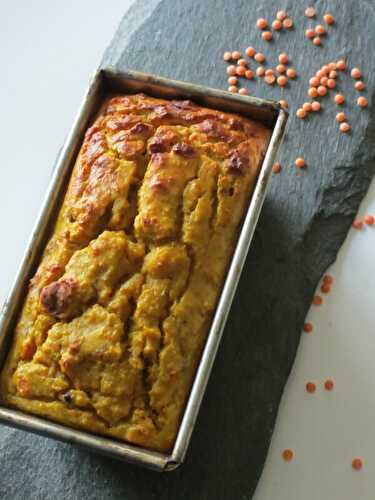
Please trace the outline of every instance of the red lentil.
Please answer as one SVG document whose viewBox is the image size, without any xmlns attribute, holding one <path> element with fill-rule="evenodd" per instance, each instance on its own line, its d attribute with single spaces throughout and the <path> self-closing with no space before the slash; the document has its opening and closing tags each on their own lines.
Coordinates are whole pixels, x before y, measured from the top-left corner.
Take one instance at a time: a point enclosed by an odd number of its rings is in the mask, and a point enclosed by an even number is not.
<svg viewBox="0 0 375 500">
<path fill-rule="evenodd" d="M 289 461 L 293 460 L 294 456 L 294 451 L 291 449 L 284 449 L 282 453 L 282 457 L 284 460 L 289 462 Z"/>
<path fill-rule="evenodd" d="M 317 88 L 317 92 L 319 96 L 325 96 L 327 93 L 327 88 L 325 86 L 321 85 Z"/>
<path fill-rule="evenodd" d="M 334 281 L 334 279 L 332 275 L 327 274 L 323 276 L 323 282 L 328 284 L 331 285 Z"/>
<path fill-rule="evenodd" d="M 229 92 L 233 93 L 237 93 L 238 91 L 238 90 L 237 86 L 229 86 L 228 89 Z"/>
<path fill-rule="evenodd" d="M 236 74 L 236 66 L 232 65 L 231 65 L 229 66 L 228 66 L 226 70 L 228 75 L 233 76 L 237 75 Z"/>
<path fill-rule="evenodd" d="M 331 70 L 329 73 L 329 78 L 331 79 L 335 79 L 337 78 L 337 74 L 336 70 Z"/>
<path fill-rule="evenodd" d="M 245 88 L 240 88 L 239 90 L 239 94 L 242 95 L 248 95 L 249 93 L 247 89 Z"/>
<path fill-rule="evenodd" d="M 282 75 L 277 78 L 277 84 L 282 87 L 287 85 L 288 81 L 288 78 L 286 76 Z"/>
<path fill-rule="evenodd" d="M 361 91 L 365 89 L 365 85 L 363 81 L 359 80 L 361 81 L 357 81 L 354 85 L 355 89 L 359 91 Z"/>
<path fill-rule="evenodd" d="M 326 31 L 323 25 L 317 25 L 315 28 L 315 33 L 320 36 L 322 36 L 326 34 Z"/>
<path fill-rule="evenodd" d="M 314 98 L 318 96 L 318 92 L 316 88 L 315 87 L 311 87 L 308 91 L 308 93 L 309 97 Z"/>
<path fill-rule="evenodd" d="M 257 68 L 256 72 L 257 76 L 262 77 L 265 75 L 265 68 L 262 66 L 261 66 Z"/>
<path fill-rule="evenodd" d="M 325 390 L 330 391 L 332 391 L 334 387 L 334 381 L 332 379 L 328 379 L 324 382 L 324 386 Z"/>
<path fill-rule="evenodd" d="M 328 64 L 329 70 L 332 71 L 337 69 L 337 64 L 334 62 L 332 62 Z"/>
<path fill-rule="evenodd" d="M 321 38 L 317 36 L 313 38 L 313 44 L 316 46 L 320 46 L 321 44 Z"/>
<path fill-rule="evenodd" d="M 331 89 L 334 89 L 336 86 L 336 81 L 333 79 L 329 78 L 327 82 L 327 87 Z"/>
<path fill-rule="evenodd" d="M 357 218 L 353 221 L 352 226 L 353 228 L 358 229 L 362 229 L 363 225 L 363 221 L 361 219 Z"/>
<path fill-rule="evenodd" d="M 232 54 L 232 59 L 235 60 L 239 60 L 241 57 L 241 53 L 238 51 L 233 51 Z"/>
<path fill-rule="evenodd" d="M 359 68 L 353 68 L 351 71 L 351 77 L 354 79 L 360 79 L 362 76 L 362 74 Z"/>
<path fill-rule="evenodd" d="M 236 69 L 236 74 L 239 76 L 245 76 L 246 70 L 247 69 L 243 66 L 237 66 Z"/>
<path fill-rule="evenodd" d="M 281 164 L 279 162 L 275 162 L 272 167 L 272 169 L 273 173 L 277 174 L 280 173 L 282 168 L 281 169 Z"/>
<path fill-rule="evenodd" d="M 322 76 L 324 77 L 321 77 L 320 81 L 321 85 L 326 86 L 327 86 L 328 81 L 328 77 L 326 76 Z"/>
<path fill-rule="evenodd" d="M 281 74 L 286 72 L 286 66 L 283 64 L 278 64 L 276 67 L 276 71 Z"/>
<path fill-rule="evenodd" d="M 279 63 L 283 64 L 287 64 L 289 60 L 288 55 L 285 53 L 280 53 L 278 57 Z"/>
<path fill-rule="evenodd" d="M 304 168 L 305 166 L 305 161 L 302 157 L 298 157 L 295 161 L 295 166 L 298 168 Z"/>
<path fill-rule="evenodd" d="M 297 73 L 295 69 L 293 68 L 288 68 L 287 71 L 287 76 L 292 79 L 294 79 L 297 75 Z"/>
<path fill-rule="evenodd" d="M 316 13 L 315 8 L 313 7 L 307 7 L 305 10 L 305 16 L 310 18 L 315 17 Z"/>
<path fill-rule="evenodd" d="M 312 108 L 312 111 L 316 112 L 320 111 L 321 107 L 321 106 L 320 102 L 316 101 L 313 101 L 311 104 Z"/>
<path fill-rule="evenodd" d="M 358 471 L 362 469 L 363 465 L 363 460 L 360 458 L 354 458 L 352 461 L 352 467 L 353 469 Z"/>
<path fill-rule="evenodd" d="M 268 22 L 263 18 L 259 18 L 256 23 L 257 27 L 262 30 L 266 29 L 268 26 Z"/>
<path fill-rule="evenodd" d="M 364 96 L 360 96 L 359 98 L 358 96 L 357 102 L 358 106 L 363 107 L 367 107 L 368 105 L 368 101 Z"/>
<path fill-rule="evenodd" d="M 264 31 L 262 34 L 262 36 L 263 40 L 267 41 L 271 41 L 273 37 L 272 32 L 270 31 Z"/>
<path fill-rule="evenodd" d="M 341 123 L 346 121 L 346 117 L 344 112 L 340 112 L 336 114 L 336 122 L 337 120 L 340 124 Z"/>
<path fill-rule="evenodd" d="M 283 22 L 283 27 L 286 29 L 290 29 L 293 27 L 293 23 L 294 24 L 292 19 L 290 18 L 285 18 Z"/>
<path fill-rule="evenodd" d="M 323 300 L 321 296 L 320 295 L 316 295 L 314 296 L 312 301 L 313 305 L 320 306 L 323 302 Z"/>
<path fill-rule="evenodd" d="M 245 75 L 245 76 L 248 80 L 252 80 L 254 77 L 254 72 L 251 70 L 246 70 Z"/>
<path fill-rule="evenodd" d="M 314 30 L 312 29 L 307 29 L 305 32 L 305 34 L 306 38 L 310 39 L 314 38 L 315 34 Z"/>
<path fill-rule="evenodd" d="M 340 131 L 344 133 L 348 133 L 350 130 L 350 125 L 346 122 L 344 122 L 340 124 Z"/>
<path fill-rule="evenodd" d="M 265 82 L 269 85 L 273 85 L 276 81 L 276 79 L 274 75 L 266 75 L 265 78 Z"/>
<path fill-rule="evenodd" d="M 279 101 L 280 106 L 285 110 L 288 109 L 289 105 L 288 107 L 288 103 L 287 101 L 282 99 L 282 100 Z"/>
<path fill-rule="evenodd" d="M 245 52 L 248 57 L 254 57 L 254 56 L 256 53 L 255 49 L 252 47 L 247 47 Z"/>
<path fill-rule="evenodd" d="M 227 52 L 229 51 L 225 52 L 224 51 L 223 58 L 226 62 L 227 61 L 231 60 L 232 56 L 231 52 Z"/>
<path fill-rule="evenodd" d="M 364 220 L 365 224 L 373 226 L 372 225 L 374 224 L 375 220 L 374 216 L 373 216 L 369 214 L 367 214 L 364 218 Z"/>
<path fill-rule="evenodd" d="M 305 102 L 302 107 L 302 109 L 303 109 L 307 112 L 313 111 L 312 110 L 312 104 L 309 102 Z"/>
<path fill-rule="evenodd" d="M 241 59 L 238 60 L 237 64 L 241 66 L 247 67 L 248 65 L 248 63 L 246 59 L 241 58 Z"/>
<path fill-rule="evenodd" d="M 341 105 L 344 104 L 345 100 L 345 97 L 341 94 L 336 94 L 334 98 L 335 102 L 337 105 Z"/>
<path fill-rule="evenodd" d="M 305 388 L 306 386 L 306 391 L 309 393 L 315 393 L 316 389 L 316 384 L 313 382 L 307 382 Z"/>
<path fill-rule="evenodd" d="M 282 26 L 282 22 L 280 20 L 276 19 L 277 20 L 274 20 L 272 24 L 272 28 L 276 31 L 277 31 L 281 30 Z"/>
<path fill-rule="evenodd" d="M 325 294 L 326 294 L 330 293 L 331 289 L 331 285 L 328 283 L 323 283 L 320 288 L 321 292 Z"/>
<path fill-rule="evenodd" d="M 333 14 L 327 13 L 323 16 L 323 18 L 326 24 L 331 25 L 334 23 L 334 19 L 332 15 Z"/>
<path fill-rule="evenodd" d="M 274 71 L 272 69 L 268 69 L 265 71 L 265 75 L 267 76 L 271 76 L 274 75 Z"/>
<path fill-rule="evenodd" d="M 336 66 L 338 70 L 343 71 L 346 69 L 346 64 L 345 60 L 339 60 L 336 64 Z"/>
<path fill-rule="evenodd" d="M 228 78 L 228 84 L 232 86 L 237 85 L 238 81 L 237 77 L 233 76 L 232 76 Z"/>
<path fill-rule="evenodd" d="M 318 87 L 320 82 L 320 80 L 317 76 L 313 76 L 315 77 L 310 78 L 309 83 L 311 87 Z"/>
<path fill-rule="evenodd" d="M 304 119 L 306 116 L 306 111 L 302 108 L 298 108 L 296 112 L 296 116 L 301 119 Z"/>
<path fill-rule="evenodd" d="M 265 61 L 265 57 L 264 54 L 260 53 L 256 53 L 254 57 L 254 58 L 257 62 L 261 63 Z"/>
</svg>

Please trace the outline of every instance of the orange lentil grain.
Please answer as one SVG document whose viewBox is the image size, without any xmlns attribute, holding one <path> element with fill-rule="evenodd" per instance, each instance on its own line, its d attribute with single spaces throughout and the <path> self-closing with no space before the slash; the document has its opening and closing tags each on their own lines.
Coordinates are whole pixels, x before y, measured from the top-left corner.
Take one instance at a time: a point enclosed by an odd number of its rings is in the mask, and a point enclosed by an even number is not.
<svg viewBox="0 0 375 500">
<path fill-rule="evenodd" d="M 343 71 L 346 69 L 346 64 L 345 60 L 339 60 L 336 64 L 336 66 L 338 70 Z"/>
<path fill-rule="evenodd" d="M 291 449 L 284 449 L 282 453 L 282 457 L 284 460 L 289 462 L 289 461 L 293 460 L 294 456 L 295 455 L 293 450 Z"/>
<path fill-rule="evenodd" d="M 353 469 L 358 471 L 362 469 L 363 465 L 363 460 L 360 458 L 354 458 L 352 461 L 352 467 Z"/>
<path fill-rule="evenodd" d="M 280 106 L 285 110 L 288 109 L 289 106 L 287 101 L 283 99 L 282 98 L 279 102 Z"/>
<path fill-rule="evenodd" d="M 312 29 L 308 29 L 305 31 L 305 35 L 307 39 L 311 39 L 314 38 L 315 34 L 314 30 Z"/>
<path fill-rule="evenodd" d="M 251 70 L 246 70 L 245 75 L 245 76 L 248 80 L 252 80 L 254 77 L 254 72 Z"/>
<path fill-rule="evenodd" d="M 250 47 L 247 47 L 245 52 L 248 57 L 254 57 L 255 53 L 256 55 L 256 51 L 253 47 L 249 46 Z"/>
<path fill-rule="evenodd" d="M 311 18 L 315 16 L 316 15 L 316 11 L 314 7 L 307 7 L 305 10 L 305 16 Z"/>
<path fill-rule="evenodd" d="M 227 61 L 231 60 L 232 56 L 231 52 L 226 51 L 225 53 L 224 51 L 223 58 L 226 62 Z"/>
<path fill-rule="evenodd" d="M 357 218 L 353 220 L 352 227 L 355 229 L 362 229 L 363 225 L 363 221 L 361 219 Z"/>
<path fill-rule="evenodd" d="M 272 85 L 275 84 L 276 80 L 275 76 L 273 75 L 266 75 L 265 77 L 265 81 L 268 85 Z"/>
<path fill-rule="evenodd" d="M 330 70 L 330 69 L 329 65 L 323 65 L 321 69 L 324 74 L 324 75 L 328 75 Z"/>
<path fill-rule="evenodd" d="M 233 76 L 232 76 L 228 78 L 228 84 L 234 86 L 232 85 L 237 85 L 238 81 L 237 77 Z"/>
<path fill-rule="evenodd" d="M 237 93 L 238 91 L 238 90 L 237 86 L 229 86 L 228 89 L 229 92 L 233 93 Z"/>
<path fill-rule="evenodd" d="M 256 53 L 254 57 L 254 58 L 257 62 L 261 63 L 265 61 L 265 57 L 264 54 L 260 53 Z"/>
<path fill-rule="evenodd" d="M 308 91 L 308 93 L 309 97 L 314 98 L 318 96 L 318 92 L 316 88 L 315 87 L 311 87 Z"/>
<path fill-rule="evenodd" d="M 282 75 L 277 78 L 277 84 L 282 87 L 287 85 L 288 81 L 288 78 L 286 76 Z"/>
<path fill-rule="evenodd" d="M 287 76 L 292 79 L 294 79 L 297 75 L 297 73 L 295 69 L 293 68 L 288 68 L 287 71 Z"/>
<path fill-rule="evenodd" d="M 371 226 L 374 225 L 375 219 L 375 217 L 373 215 L 367 214 L 364 218 L 365 225 L 366 224 Z"/>
<path fill-rule="evenodd" d="M 236 74 L 239 76 L 245 76 L 246 70 L 247 69 L 243 66 L 237 66 L 236 69 Z"/>
<path fill-rule="evenodd" d="M 325 96 L 327 93 L 327 88 L 325 86 L 321 85 L 317 88 L 317 92 L 319 96 Z"/>
<path fill-rule="evenodd" d="M 348 133 L 350 130 L 350 125 L 346 122 L 344 122 L 340 124 L 340 131 L 343 133 Z"/>
<path fill-rule="evenodd" d="M 344 104 L 345 100 L 345 97 L 341 94 L 336 94 L 334 98 L 335 102 L 337 105 L 341 105 Z"/>
<path fill-rule="evenodd" d="M 285 11 L 281 10 L 279 11 L 278 11 L 276 16 L 278 20 L 282 21 L 287 17 L 287 13 Z"/>
<path fill-rule="evenodd" d="M 281 164 L 279 162 L 275 162 L 272 167 L 272 169 L 273 173 L 277 174 L 281 172 Z"/>
<path fill-rule="evenodd" d="M 323 283 L 325 283 L 331 285 L 333 284 L 334 279 L 332 275 L 327 274 L 323 276 Z"/>
<path fill-rule="evenodd" d="M 344 112 L 340 112 L 336 114 L 336 121 L 340 123 L 344 122 L 345 120 L 346 122 L 346 117 Z"/>
<path fill-rule="evenodd" d="M 278 19 L 274 20 L 272 24 L 272 28 L 276 31 L 277 31 L 281 30 L 282 26 L 282 22 Z"/>
<path fill-rule="evenodd" d="M 305 161 L 302 157 L 298 157 L 295 161 L 295 166 L 298 168 L 304 168 L 305 166 Z"/>
<path fill-rule="evenodd" d="M 305 102 L 302 107 L 302 109 L 303 109 L 307 112 L 313 111 L 312 110 L 312 104 L 309 102 Z"/>
<path fill-rule="evenodd" d="M 259 18 L 256 23 L 257 27 L 262 30 L 266 29 L 268 26 L 268 22 L 263 18 Z"/>
<path fill-rule="evenodd" d="M 283 27 L 286 29 L 290 29 L 293 27 L 293 23 L 294 24 L 292 19 L 290 18 L 285 18 L 283 22 Z"/>
<path fill-rule="evenodd" d="M 368 101 L 364 96 L 360 96 L 359 98 L 358 96 L 357 102 L 358 106 L 363 107 L 367 107 L 368 105 Z"/>
<path fill-rule="evenodd" d="M 263 40 L 267 41 L 271 41 L 273 37 L 272 32 L 270 31 L 264 31 L 262 34 L 262 36 Z"/>
<path fill-rule="evenodd" d="M 362 77 L 362 73 L 361 73 L 360 69 L 355 67 L 351 71 L 351 77 L 354 79 L 360 79 Z"/>
<path fill-rule="evenodd" d="M 321 107 L 321 106 L 320 102 L 316 101 L 313 101 L 311 104 L 312 108 L 312 111 L 316 112 L 320 111 Z"/>
<path fill-rule="evenodd" d="M 310 393 L 315 393 L 316 389 L 316 384 L 313 382 L 307 382 L 305 387 L 307 392 Z"/>
<path fill-rule="evenodd" d="M 233 51 L 232 54 L 232 59 L 235 60 L 239 60 L 241 57 L 241 53 L 238 51 Z"/>
<path fill-rule="evenodd" d="M 332 70 L 328 73 L 330 74 L 328 75 L 330 79 L 335 79 L 337 78 L 337 74 L 336 70 Z"/>
<path fill-rule="evenodd" d="M 334 23 L 334 19 L 332 15 L 333 14 L 327 13 L 323 16 L 323 18 L 326 24 L 331 25 Z"/>
<path fill-rule="evenodd" d="M 332 391 L 334 387 L 334 381 L 332 379 L 328 379 L 324 382 L 324 386 L 325 390 L 330 391 Z"/>
<path fill-rule="evenodd" d="M 257 76 L 262 77 L 265 75 L 265 68 L 262 66 L 261 66 L 257 68 L 256 73 Z"/>
<path fill-rule="evenodd" d="M 323 302 L 323 300 L 321 296 L 320 295 L 316 295 L 314 296 L 312 301 L 313 305 L 320 306 Z"/>
<path fill-rule="evenodd" d="M 317 36 L 313 38 L 313 44 L 316 46 L 320 46 L 321 44 L 321 38 Z"/>
<path fill-rule="evenodd" d="M 231 65 L 229 66 L 228 66 L 226 70 L 228 75 L 233 76 L 237 75 L 236 74 L 236 66 L 232 65 Z"/>
<path fill-rule="evenodd" d="M 274 75 L 274 71 L 272 69 L 268 69 L 265 71 L 265 75 L 267 76 L 271 76 Z"/>
<path fill-rule="evenodd" d="M 306 116 L 306 111 L 302 108 L 298 108 L 296 112 L 296 116 L 301 119 L 304 119 Z"/>
<path fill-rule="evenodd" d="M 316 75 L 317 79 L 318 77 L 320 82 L 320 77 L 321 78 L 323 77 L 326 76 L 325 72 L 321 69 L 317 71 L 315 77 Z"/>
<path fill-rule="evenodd" d="M 322 36 L 326 34 L 326 31 L 324 26 L 322 25 L 317 25 L 315 28 L 315 33 L 320 36 Z"/>
<path fill-rule="evenodd" d="M 320 288 L 321 292 L 325 294 L 326 294 L 330 293 L 331 289 L 331 285 L 328 283 L 323 283 Z"/>
<path fill-rule="evenodd" d="M 354 85 L 355 89 L 359 91 L 361 91 L 365 89 L 365 85 L 363 81 L 359 80 L 361 81 L 357 81 Z"/>
<path fill-rule="evenodd" d="M 316 77 L 318 76 L 313 76 L 315 77 L 310 78 L 309 83 L 311 87 L 318 87 L 320 82 L 320 78 Z"/>
<path fill-rule="evenodd" d="M 320 81 L 321 85 L 327 86 L 328 81 L 328 77 L 326 76 L 322 76 L 324 77 L 321 77 Z"/>
<path fill-rule="evenodd" d="M 287 64 L 289 60 L 288 55 L 285 53 L 280 53 L 278 57 L 278 59 L 279 63 L 283 64 Z"/>
<path fill-rule="evenodd" d="M 328 66 L 331 72 L 332 71 L 337 69 L 337 64 L 334 62 L 330 62 L 328 65 Z"/>
<path fill-rule="evenodd" d="M 246 59 L 241 58 L 241 59 L 238 60 L 237 64 L 241 66 L 247 67 L 248 65 L 248 63 Z"/>
<path fill-rule="evenodd" d="M 278 64 L 276 67 L 276 71 L 281 74 L 286 72 L 286 66 L 283 64 Z"/>
<path fill-rule="evenodd" d="M 336 86 L 336 81 L 333 79 L 329 78 L 327 82 L 327 87 L 331 89 L 334 89 Z"/>
<path fill-rule="evenodd" d="M 240 88 L 239 90 L 239 94 L 242 95 L 248 95 L 249 93 L 247 89 L 245 88 Z"/>
</svg>

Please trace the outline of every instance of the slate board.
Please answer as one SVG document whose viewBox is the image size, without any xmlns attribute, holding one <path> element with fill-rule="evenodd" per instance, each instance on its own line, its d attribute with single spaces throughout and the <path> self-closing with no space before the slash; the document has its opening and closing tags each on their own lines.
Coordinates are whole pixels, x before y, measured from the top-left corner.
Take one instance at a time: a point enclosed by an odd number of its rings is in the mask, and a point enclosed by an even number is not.
<svg viewBox="0 0 375 500">
<path fill-rule="evenodd" d="M 276 66 L 276 54 L 286 50 L 299 74 L 298 80 L 283 91 L 255 82 L 247 85 L 253 95 L 279 99 L 283 94 L 292 105 L 287 137 L 279 158 L 284 168 L 281 174 L 273 177 L 253 246 L 250 252 L 233 306 L 185 464 L 176 472 L 160 474 L 97 456 L 74 447 L 6 428 L 0 428 L 0 497 L 6 499 L 27 499 L 224 500 L 251 499 L 262 469 L 283 389 L 293 363 L 303 322 L 319 279 L 325 270 L 334 260 L 375 171 L 375 85 L 375 40 L 367 37 L 375 30 L 375 11 L 372 2 L 352 0 L 312 1 L 320 15 L 329 10 L 334 14 L 337 24 L 331 28 L 322 48 L 317 48 L 304 40 L 304 31 L 310 23 L 303 15 L 305 5 L 297 0 L 203 0 L 141 0 L 134 5 L 123 20 L 101 65 L 135 69 L 221 88 L 227 87 L 223 50 L 243 50 L 251 44 L 269 56 L 269 65 Z M 357 65 L 364 69 L 371 108 L 362 111 L 352 103 L 356 94 L 350 76 L 340 77 L 340 87 L 351 104 L 344 107 L 354 131 L 350 136 L 340 134 L 334 121 L 337 109 L 330 99 L 323 99 L 323 112 L 303 122 L 294 118 L 296 107 L 305 101 L 308 78 L 324 63 L 345 56 L 350 66 Z M 285 8 L 294 19 L 296 29 L 276 35 L 277 43 L 264 43 L 254 25 L 259 16 L 272 20 L 279 8 Z M 293 167 L 294 158 L 301 155 L 307 160 L 307 169 L 301 173 Z"/>
</svg>

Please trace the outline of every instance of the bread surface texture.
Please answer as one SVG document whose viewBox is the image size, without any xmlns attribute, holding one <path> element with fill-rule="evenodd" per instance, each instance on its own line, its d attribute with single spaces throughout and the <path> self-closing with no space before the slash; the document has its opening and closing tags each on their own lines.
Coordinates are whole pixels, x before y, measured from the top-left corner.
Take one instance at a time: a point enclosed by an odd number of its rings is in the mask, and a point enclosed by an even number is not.
<svg viewBox="0 0 375 500">
<path fill-rule="evenodd" d="M 100 113 L 85 135 L 55 224 L 35 275 L 32 279 L 15 330 L 13 343 L 1 376 L 1 400 L 7 405 L 73 427 L 163 452 L 170 450 L 173 445 L 238 235 L 270 136 L 270 131 L 261 124 L 239 116 L 201 107 L 189 101 L 170 101 L 137 94 L 112 96 L 106 100 Z"/>
</svg>

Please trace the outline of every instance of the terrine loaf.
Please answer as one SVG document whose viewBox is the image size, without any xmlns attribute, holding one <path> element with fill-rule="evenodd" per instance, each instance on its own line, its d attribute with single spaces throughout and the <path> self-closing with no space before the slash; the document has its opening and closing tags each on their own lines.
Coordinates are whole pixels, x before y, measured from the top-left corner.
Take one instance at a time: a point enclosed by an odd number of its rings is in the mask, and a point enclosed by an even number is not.
<svg viewBox="0 0 375 500">
<path fill-rule="evenodd" d="M 13 344 L 1 376 L 1 398 L 5 404 L 83 430 L 112 437 L 155 450 L 168 451 L 173 444 L 215 308 L 236 243 L 241 222 L 247 207 L 270 136 L 270 131 L 261 124 L 239 116 L 197 106 L 189 101 L 169 101 L 137 94 L 115 96 L 107 100 L 93 125 L 87 130 L 55 225 L 27 294 L 15 331 Z"/>
</svg>

